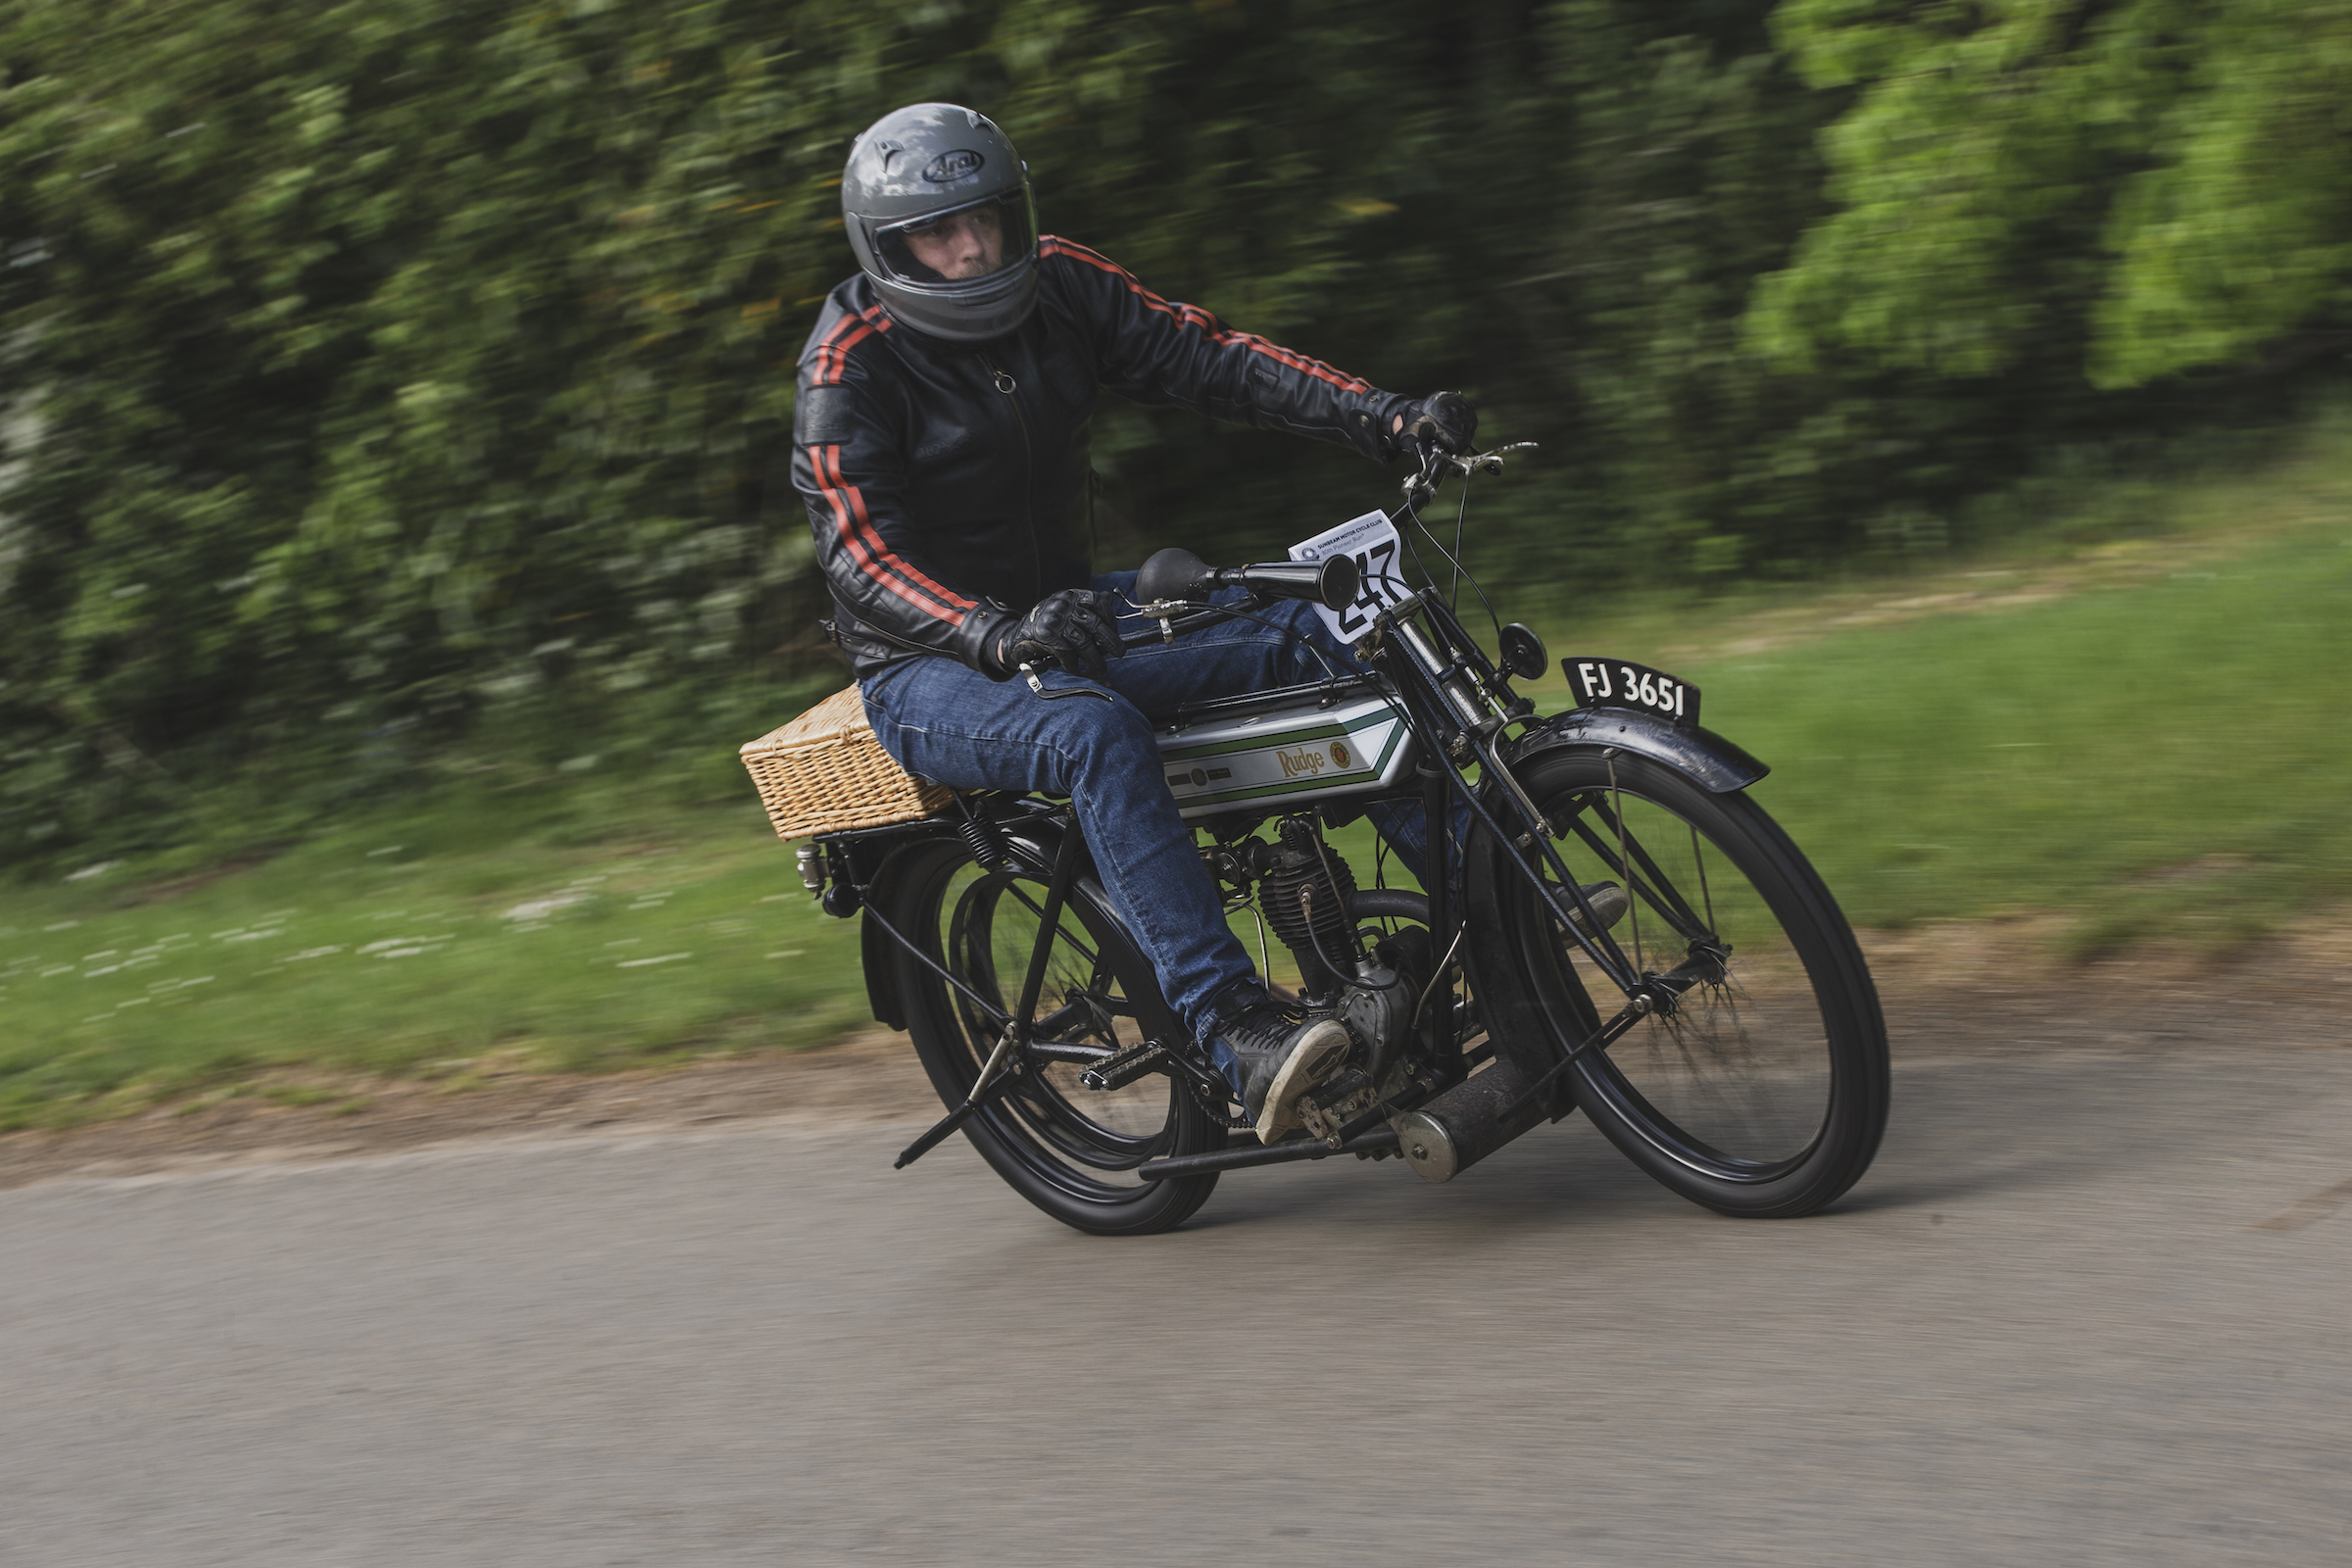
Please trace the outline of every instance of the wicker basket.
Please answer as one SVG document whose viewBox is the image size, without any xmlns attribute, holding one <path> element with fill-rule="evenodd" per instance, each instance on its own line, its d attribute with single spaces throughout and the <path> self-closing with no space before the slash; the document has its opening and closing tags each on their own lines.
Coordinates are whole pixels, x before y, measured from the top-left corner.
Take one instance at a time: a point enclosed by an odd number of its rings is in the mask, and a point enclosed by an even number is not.
<svg viewBox="0 0 2352 1568">
<path fill-rule="evenodd" d="M 741 754 L 778 835 L 786 840 L 920 818 L 943 808 L 953 797 L 948 788 L 915 780 L 882 749 L 867 720 L 857 686 L 841 691 L 773 732 L 741 747 Z"/>
</svg>

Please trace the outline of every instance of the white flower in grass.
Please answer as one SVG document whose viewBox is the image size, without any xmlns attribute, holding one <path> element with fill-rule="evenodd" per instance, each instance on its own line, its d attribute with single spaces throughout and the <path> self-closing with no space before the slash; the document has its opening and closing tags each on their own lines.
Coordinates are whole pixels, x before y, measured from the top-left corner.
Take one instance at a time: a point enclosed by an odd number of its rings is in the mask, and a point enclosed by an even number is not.
<svg viewBox="0 0 2352 1568">
<path fill-rule="evenodd" d="M 522 903 L 503 911 L 502 918 L 520 921 L 536 921 L 562 909 L 583 903 L 593 896 L 586 892 L 567 889 L 556 894 Z"/>
<path fill-rule="evenodd" d="M 360 955 L 388 959 L 416 956 L 437 951 L 451 943 L 448 937 L 422 937 L 412 936 L 383 940 L 366 945 L 356 951 Z"/>
<path fill-rule="evenodd" d="M 212 983 L 216 976 L 206 975 L 192 978 L 168 980 L 151 983 L 148 989 L 153 996 L 168 996 L 186 989 Z"/>
</svg>

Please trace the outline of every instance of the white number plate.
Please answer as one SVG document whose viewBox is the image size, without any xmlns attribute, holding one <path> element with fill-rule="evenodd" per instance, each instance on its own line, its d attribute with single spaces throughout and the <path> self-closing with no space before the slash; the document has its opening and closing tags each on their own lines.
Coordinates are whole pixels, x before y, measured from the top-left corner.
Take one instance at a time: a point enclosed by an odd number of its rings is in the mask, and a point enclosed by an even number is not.
<svg viewBox="0 0 2352 1568">
<path fill-rule="evenodd" d="M 1562 660 L 1562 667 L 1578 706 L 1588 708 L 1628 708 L 1649 712 L 1679 724 L 1694 724 L 1698 721 L 1700 689 L 1653 667 L 1614 659 L 1570 656 Z"/>
<path fill-rule="evenodd" d="M 1387 515 L 1377 510 L 1327 530 L 1289 549 L 1292 561 L 1319 561 L 1342 555 L 1353 557 L 1362 583 L 1355 602 L 1336 612 L 1317 605 L 1317 611 L 1333 633 L 1344 641 L 1352 642 L 1364 635 L 1374 614 L 1409 596 L 1399 558 L 1402 543 L 1395 526 Z"/>
</svg>

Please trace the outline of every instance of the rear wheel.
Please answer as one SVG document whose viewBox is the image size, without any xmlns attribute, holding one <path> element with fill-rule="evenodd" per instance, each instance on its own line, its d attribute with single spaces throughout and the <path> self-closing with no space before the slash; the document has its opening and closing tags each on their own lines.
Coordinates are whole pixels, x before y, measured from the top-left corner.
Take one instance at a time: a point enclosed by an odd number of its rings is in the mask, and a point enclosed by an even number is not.
<svg viewBox="0 0 2352 1568">
<path fill-rule="evenodd" d="M 1141 1182 L 1134 1173 L 1147 1159 L 1221 1149 L 1225 1130 L 1211 1121 L 1189 1086 L 1163 1070 L 1110 1092 L 1085 1089 L 1079 1064 L 1050 1062 L 1025 1065 L 1004 1092 L 964 1124 L 970 1144 L 1021 1196 L 1067 1225 L 1096 1234 L 1146 1234 L 1172 1229 L 1199 1208 L 1215 1185 L 1215 1175 L 1159 1182 Z M 1023 870 L 986 871 L 957 841 L 936 841 L 902 852 L 915 858 L 892 871 L 892 923 L 1004 1016 L 1017 1005 L 1031 958 L 1045 936 L 1046 878 Z M 1036 1009 L 1040 1018 L 1061 1017 L 1049 1038 L 1120 1050 L 1154 1040 L 1176 1044 L 1184 1035 L 1095 878 L 1078 877 L 1055 923 L 1045 982 Z M 903 950 L 896 956 L 909 1033 L 936 1090 L 949 1107 L 963 1103 L 1001 1036 L 1001 1025 Z"/>
<path fill-rule="evenodd" d="M 1678 1194 L 1727 1214 L 1776 1218 L 1810 1213 L 1844 1193 L 1871 1164 L 1887 1118 L 1889 1071 L 1884 1023 L 1869 971 L 1840 910 L 1799 851 L 1762 809 L 1742 795 L 1713 795 L 1672 770 L 1631 754 L 1577 749 L 1543 754 L 1519 770 L 1522 783 L 1557 831 L 1554 846 L 1576 883 L 1614 882 L 1632 897 L 1610 934 L 1637 970 L 1689 988 L 1605 1049 L 1590 1051 L 1563 1074 L 1580 1108 L 1636 1163 Z M 1623 1005 L 1623 998 L 1490 839 L 1471 846 L 1471 909 L 1494 940 L 1469 944 L 1482 1009 L 1521 1067 L 1537 1075 L 1549 1069 Z"/>
</svg>

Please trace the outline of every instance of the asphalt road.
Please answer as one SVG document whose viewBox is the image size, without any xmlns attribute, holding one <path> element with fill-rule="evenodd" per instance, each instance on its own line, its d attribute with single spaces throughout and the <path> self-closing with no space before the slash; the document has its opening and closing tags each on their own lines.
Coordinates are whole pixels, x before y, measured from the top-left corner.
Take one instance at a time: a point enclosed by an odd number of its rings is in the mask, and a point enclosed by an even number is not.
<svg viewBox="0 0 2352 1568">
<path fill-rule="evenodd" d="M 1962 1058 L 1901 1069 L 1894 1128 L 1877 1168 L 1837 1211 L 1798 1223 L 1723 1221 L 1652 1188 L 1580 1122 L 1538 1132 L 1446 1189 L 1354 1161 L 1234 1175 L 1185 1232 L 1146 1241 L 1093 1241 L 1046 1222 L 955 1144 L 906 1174 L 888 1169 L 902 1128 L 795 1128 L 475 1146 L 315 1165 L 41 1185 L 0 1194 L 0 1563 L 159 1565 L 1027 1564 L 2303 1564 L 2352 1560 L 2352 1052 L 2249 1052 Z"/>
</svg>

